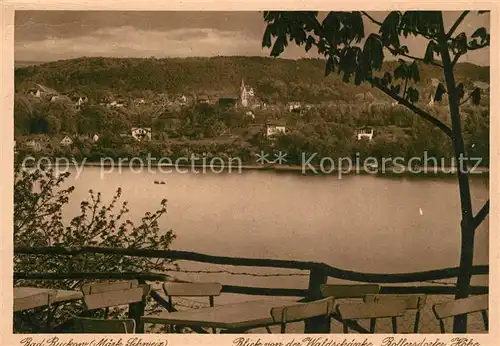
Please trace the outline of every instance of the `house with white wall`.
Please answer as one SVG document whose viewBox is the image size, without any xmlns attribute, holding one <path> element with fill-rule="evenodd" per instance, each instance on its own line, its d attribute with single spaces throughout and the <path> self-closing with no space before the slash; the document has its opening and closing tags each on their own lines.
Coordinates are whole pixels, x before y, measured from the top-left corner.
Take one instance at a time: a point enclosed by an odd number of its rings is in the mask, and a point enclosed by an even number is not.
<svg viewBox="0 0 500 346">
<path fill-rule="evenodd" d="M 131 133 L 132 137 L 138 141 L 142 141 L 151 140 L 152 138 L 152 133 L 151 128 L 134 127 L 131 129 Z"/>
<path fill-rule="evenodd" d="M 286 132 L 286 128 L 285 124 L 281 123 L 270 123 L 266 125 L 266 137 L 271 138 L 279 134 L 285 134 Z"/>
<path fill-rule="evenodd" d="M 364 128 L 362 129 L 358 129 L 356 134 L 357 138 L 358 141 L 364 138 L 367 139 L 369 140 L 367 141 L 372 141 L 374 133 L 374 130 L 372 129 L 368 129 Z"/>
<path fill-rule="evenodd" d="M 73 141 L 69 136 L 65 136 L 60 142 L 60 144 L 64 146 L 68 146 L 72 144 L 73 142 Z"/>
<path fill-rule="evenodd" d="M 293 111 L 300 111 L 301 107 L 301 103 L 296 101 L 295 101 L 287 103 L 287 107 L 288 111 L 292 112 Z"/>
<path fill-rule="evenodd" d="M 31 149 L 35 151 L 40 151 L 42 148 L 41 143 L 37 140 L 33 140 L 35 139 L 31 140 L 30 140 L 24 143 L 24 146 Z"/>
</svg>

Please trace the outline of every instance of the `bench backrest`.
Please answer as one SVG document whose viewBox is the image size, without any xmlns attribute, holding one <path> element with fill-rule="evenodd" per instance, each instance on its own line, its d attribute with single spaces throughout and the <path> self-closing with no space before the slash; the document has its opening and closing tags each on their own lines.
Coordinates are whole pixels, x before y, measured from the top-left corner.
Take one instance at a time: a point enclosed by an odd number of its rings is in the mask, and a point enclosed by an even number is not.
<svg viewBox="0 0 500 346">
<path fill-rule="evenodd" d="M 375 332 L 376 319 L 380 318 L 392 318 L 392 323 L 393 333 L 397 333 L 397 317 L 403 316 L 406 310 L 407 303 L 403 300 L 398 300 L 397 299 L 380 302 L 346 303 L 337 305 L 337 312 L 344 323 L 344 332 L 348 334 L 348 321 L 362 319 L 370 319 L 370 334 Z"/>
<path fill-rule="evenodd" d="M 219 296 L 222 290 L 222 285 L 219 283 L 164 283 L 163 286 L 164 291 L 167 296 L 201 297 Z"/>
<path fill-rule="evenodd" d="M 314 317 L 323 316 L 328 317 L 334 312 L 335 300 L 333 297 L 328 297 L 320 300 L 306 303 L 294 304 L 288 306 L 276 307 L 272 308 L 270 312 L 274 322 L 281 324 L 281 332 L 284 333 L 286 328 L 286 324 L 290 322 L 302 321 Z"/>
<path fill-rule="evenodd" d="M 408 295 L 400 294 L 367 294 L 364 298 L 364 302 L 383 302 L 389 300 L 404 300 L 408 306 L 406 308 L 410 310 L 420 310 L 424 307 L 426 300 L 426 294 L 406 294 Z"/>
<path fill-rule="evenodd" d="M 443 319 L 459 315 L 473 313 L 477 312 L 481 312 L 484 325 L 485 329 L 488 330 L 488 314 L 487 314 L 489 303 L 489 299 L 488 294 L 483 295 L 477 295 L 466 298 L 456 300 L 448 302 L 436 304 L 433 307 L 433 311 L 440 324 L 441 333 L 445 333 L 445 329 Z"/>
<path fill-rule="evenodd" d="M 418 333 L 419 329 L 421 311 L 425 305 L 427 296 L 424 294 L 406 294 L 408 295 L 400 294 L 369 294 L 364 297 L 364 302 L 380 302 L 397 299 L 398 300 L 404 300 L 406 303 L 406 309 L 409 310 L 415 311 L 415 316 L 413 328 L 413 333 Z"/>
<path fill-rule="evenodd" d="M 105 292 L 92 294 L 84 296 L 84 303 L 87 310 L 93 310 L 98 309 L 118 306 L 141 302 L 143 300 L 144 292 L 144 287 L 138 287 L 129 289 L 113 291 L 107 291 Z"/>
<path fill-rule="evenodd" d="M 100 293 L 111 291 L 123 290 L 128 289 L 135 288 L 139 286 L 138 280 L 131 280 L 127 281 L 106 282 L 98 283 L 84 284 L 81 289 L 82 293 L 85 295 Z"/>
</svg>

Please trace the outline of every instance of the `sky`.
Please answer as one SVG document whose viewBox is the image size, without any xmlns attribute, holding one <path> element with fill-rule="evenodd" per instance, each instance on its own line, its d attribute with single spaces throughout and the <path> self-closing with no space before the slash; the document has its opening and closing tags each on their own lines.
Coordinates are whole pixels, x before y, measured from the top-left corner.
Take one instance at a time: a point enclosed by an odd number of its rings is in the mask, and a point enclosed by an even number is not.
<svg viewBox="0 0 500 346">
<path fill-rule="evenodd" d="M 270 50 L 261 46 L 265 25 L 261 12 L 219 12 L 131 11 L 127 12 L 111 11 L 15 11 L 15 61 L 49 61 L 75 58 L 85 56 L 128 57 L 158 57 L 229 56 L 237 55 L 250 56 L 269 56 Z M 458 33 L 463 31 L 470 35 L 476 29 L 482 26 L 490 29 L 490 15 L 471 12 L 457 30 Z M 469 53 L 460 60 L 480 65 L 489 65 L 489 48 Z M 281 57 L 285 58 L 318 57 L 314 52 L 306 53 L 303 48 L 290 44 Z M 411 38 L 404 42 L 409 48 L 412 55 L 423 55 L 426 47 L 425 39 Z M 444 13 L 445 25 L 450 27 L 461 12 L 449 12 Z M 383 19 L 388 12 L 369 12 L 377 19 Z M 373 30 L 375 25 L 365 21 L 365 31 Z"/>
</svg>

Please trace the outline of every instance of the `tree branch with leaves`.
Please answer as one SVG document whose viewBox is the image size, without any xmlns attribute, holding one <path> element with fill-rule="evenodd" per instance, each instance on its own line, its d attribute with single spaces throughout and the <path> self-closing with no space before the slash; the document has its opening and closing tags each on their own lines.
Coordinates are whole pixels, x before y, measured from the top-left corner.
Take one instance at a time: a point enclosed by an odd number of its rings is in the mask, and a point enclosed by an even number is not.
<svg viewBox="0 0 500 346">
<path fill-rule="evenodd" d="M 467 154 L 463 139 L 460 112 L 460 105 L 467 101 L 475 105 L 479 104 L 481 97 L 481 91 L 477 86 L 466 99 L 464 84 L 456 81 L 454 71 L 456 64 L 467 52 L 488 47 L 490 43 L 490 35 L 485 27 L 480 27 L 468 38 L 465 32 L 456 33 L 465 19 L 473 14 L 466 10 L 455 20 L 450 29 L 446 32 L 443 20 L 443 13 L 439 11 L 393 11 L 387 14 L 383 20 L 378 20 L 367 12 L 354 11 L 350 12 L 328 12 L 321 21 L 318 11 L 265 11 L 263 15 L 267 25 L 263 38 L 262 46 L 271 48 L 271 56 L 278 57 L 291 42 L 304 47 L 307 52 L 315 45 L 319 55 L 326 57 L 325 76 L 335 71 L 342 76 L 343 82 L 357 85 L 368 83 L 413 112 L 417 116 L 438 128 L 451 140 L 454 152 L 454 156 L 460 167 L 467 167 Z M 456 299 L 469 296 L 475 231 L 488 214 L 489 208 L 489 201 L 484 204 L 477 215 L 473 216 L 468 170 L 456 169 L 460 195 L 462 219 L 460 223 L 461 235 L 460 271 L 457 282 Z M 440 101 L 446 93 L 448 97 L 451 123 L 447 124 L 425 110 L 419 102 L 421 98 L 420 70 L 421 64 L 431 65 L 441 69 L 443 81 L 438 83 L 433 100 Z M 419 57 L 409 51 L 408 47 L 400 42 L 409 37 L 419 37 L 427 40 L 425 54 Z M 454 333 L 466 333 L 467 315 L 455 317 L 454 326 Z M 392 70 L 385 68 L 384 63 L 390 53 L 397 61 L 397 66 Z M 364 20 L 371 22 L 378 28 L 372 32 L 366 32 Z M 478 11 L 478 16 L 488 11 Z"/>
<path fill-rule="evenodd" d="M 127 201 L 119 204 L 123 192 L 118 189 L 111 202 L 106 205 L 102 200 L 102 195 L 90 190 L 88 199 L 80 202 L 80 213 L 67 221 L 63 218 L 63 209 L 69 202 L 74 186 L 64 187 L 70 174 L 66 173 L 56 176 L 53 170 L 44 168 L 25 168 L 16 162 L 14 193 L 14 246 L 59 246 L 72 247 L 95 246 L 127 248 L 168 249 L 175 237 L 172 230 L 164 231 L 159 228 L 159 220 L 167 211 L 167 199 L 161 200 L 159 209 L 153 212 L 147 212 L 137 225 L 126 217 L 129 212 Z M 68 273 L 75 272 L 161 272 L 166 273 L 178 268 L 172 260 L 160 260 L 144 257 L 127 257 L 112 255 L 97 254 L 91 255 L 87 254 L 82 256 L 14 255 L 14 271 L 20 272 Z M 29 281 L 29 286 L 38 285 L 44 287 L 64 289 L 74 289 L 84 284 L 83 280 Z M 24 285 L 23 280 L 18 280 L 15 285 Z M 68 316 L 56 316 L 56 320 L 63 319 Z M 77 310 L 82 307 L 72 306 Z"/>
</svg>

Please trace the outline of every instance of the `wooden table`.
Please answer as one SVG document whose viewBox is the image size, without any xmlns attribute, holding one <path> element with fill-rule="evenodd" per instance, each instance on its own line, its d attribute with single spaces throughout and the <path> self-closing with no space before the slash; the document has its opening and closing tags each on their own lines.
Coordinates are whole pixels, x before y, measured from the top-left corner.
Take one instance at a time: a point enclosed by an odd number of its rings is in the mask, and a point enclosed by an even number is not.
<svg viewBox="0 0 500 346">
<path fill-rule="evenodd" d="M 83 298 L 83 295 L 81 291 L 53 289 L 30 287 L 14 287 L 14 299 L 26 298 L 32 296 L 43 293 L 47 293 L 55 291 L 55 295 L 51 300 L 52 303 L 60 303 L 62 302 L 78 300 Z M 36 307 L 41 307 L 47 304 L 42 304 Z"/>
<path fill-rule="evenodd" d="M 38 332 L 48 332 L 52 331 L 51 324 L 55 309 L 56 309 L 59 303 L 78 300 L 83 298 L 83 294 L 79 291 L 69 290 L 52 289 L 31 287 L 14 287 L 14 301 L 19 300 L 18 304 L 14 303 L 14 321 L 15 325 L 24 321 L 33 329 Z M 51 310 L 50 306 L 47 312 L 47 319 L 45 327 L 40 326 L 33 322 L 26 311 L 31 309 L 45 307 L 50 305 L 55 307 Z M 52 293 L 50 300 L 48 297 L 49 293 Z M 43 294 L 47 295 L 44 299 Z"/>
<path fill-rule="evenodd" d="M 253 301 L 223 305 L 213 307 L 174 312 L 163 312 L 159 314 L 142 316 L 141 320 L 143 323 L 173 325 L 179 325 L 195 327 L 218 328 L 227 332 L 240 333 L 249 329 L 268 326 L 276 323 L 272 319 L 270 312 L 270 308 L 295 304 L 297 301 L 280 299 L 278 300 L 269 300 Z"/>
</svg>

